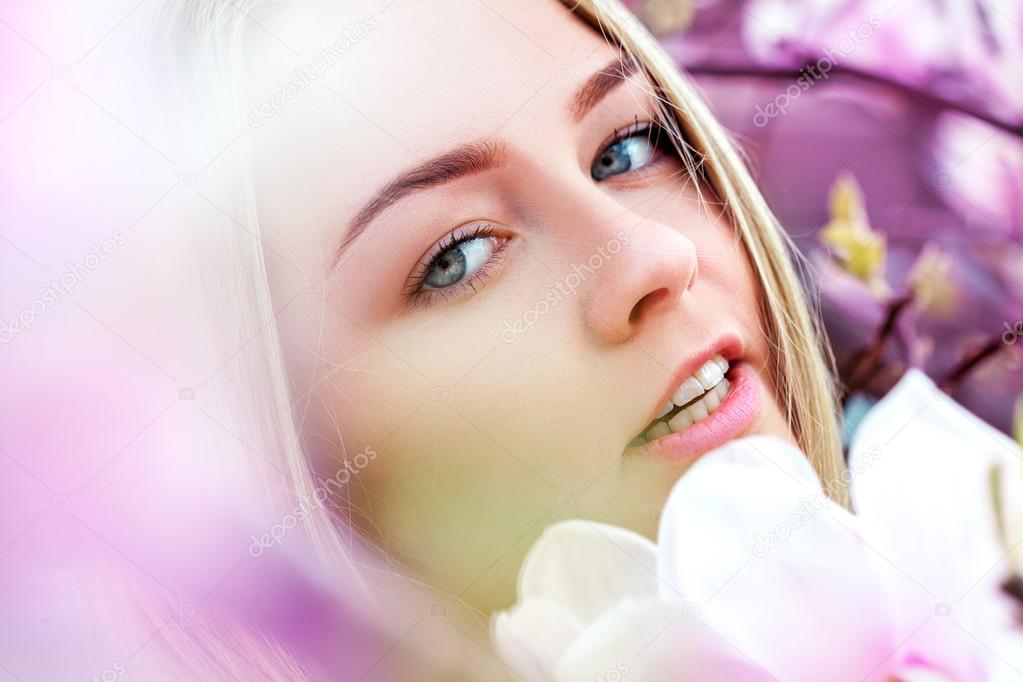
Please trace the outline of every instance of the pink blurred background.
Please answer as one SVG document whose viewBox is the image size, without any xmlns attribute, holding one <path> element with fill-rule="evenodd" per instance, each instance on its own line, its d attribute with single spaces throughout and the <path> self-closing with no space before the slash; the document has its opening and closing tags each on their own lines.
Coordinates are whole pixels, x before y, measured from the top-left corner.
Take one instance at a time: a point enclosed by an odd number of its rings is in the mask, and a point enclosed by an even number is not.
<svg viewBox="0 0 1023 682">
<path fill-rule="evenodd" d="M 0 5 L 0 154 L 6 160 L 0 172 L 0 517 L 0 680 L 156 678 L 145 648 L 204 614 L 223 614 L 241 626 L 276 635 L 314 665 L 369 672 L 389 645 L 355 626 L 336 576 L 325 579 L 296 537 L 264 556 L 252 556 L 251 536 L 275 524 L 281 510 L 248 498 L 238 472 L 275 474 L 266 457 L 218 418 L 211 396 L 230 394 L 229 357 L 210 347 L 203 332 L 209 321 L 190 303 L 202 294 L 179 228 L 195 217 L 236 230 L 200 193 L 202 171 L 216 160 L 187 158 L 172 142 L 157 95 L 162 84 L 149 55 L 149 3 L 10 0 Z M 851 401 L 879 396 L 910 365 L 920 366 L 984 419 L 1009 432 L 1023 387 L 1023 341 L 1023 258 L 1023 5 L 1002 0 L 794 2 L 701 0 L 697 3 L 633 2 L 681 64 L 690 68 L 715 110 L 740 141 L 770 203 L 803 252 L 819 266 L 808 285 L 824 314 Z M 885 258 L 870 278 L 854 276 L 820 230 L 831 221 L 828 194 L 842 173 L 851 174 L 862 193 L 864 244 L 883 242 Z M 127 602 L 138 590 L 155 603 L 156 622 L 140 629 L 103 596 L 122 593 Z M 803 68 L 826 57 L 833 63 L 826 78 L 808 77 Z"/>
</svg>

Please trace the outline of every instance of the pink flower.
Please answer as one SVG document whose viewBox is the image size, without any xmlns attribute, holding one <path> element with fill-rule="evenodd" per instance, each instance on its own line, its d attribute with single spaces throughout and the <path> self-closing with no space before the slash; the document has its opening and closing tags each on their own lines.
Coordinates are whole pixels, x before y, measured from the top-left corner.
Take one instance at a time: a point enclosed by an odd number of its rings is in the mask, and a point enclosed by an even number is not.
<svg viewBox="0 0 1023 682">
<path fill-rule="evenodd" d="M 1023 142 L 978 120 L 960 114 L 946 113 L 939 118 L 935 136 L 934 154 L 939 172 L 935 174 L 937 188 L 947 203 L 965 219 L 972 221 L 977 231 L 999 237 L 998 232 L 1023 235 Z"/>
<path fill-rule="evenodd" d="M 927 0 L 901 0 L 895 4 L 886 0 L 826 0 L 810 3 L 793 0 L 751 0 L 744 5 L 743 39 L 752 57 L 763 63 L 802 66 L 805 60 L 823 58 L 832 64 L 855 67 L 913 86 L 931 86 L 948 91 L 969 93 L 971 99 L 988 103 L 998 115 L 1015 119 L 1023 105 L 1020 89 L 1010 84 L 1018 81 L 1023 60 L 1023 35 L 1019 28 L 1023 13 L 1023 6 L 1012 0 L 954 0 L 946 3 Z"/>
<path fill-rule="evenodd" d="M 1011 441 L 949 400 L 923 375 L 913 370 L 865 419 L 853 443 L 850 466 L 856 516 L 828 500 L 808 459 L 791 445 L 770 437 L 745 438 L 705 455 L 676 484 L 663 511 L 656 545 L 631 531 L 581 520 L 552 525 L 531 549 L 519 575 L 519 603 L 495 617 L 491 633 L 502 659 L 528 680 L 758 681 L 779 680 L 972 681 L 1019 673 L 1021 650 L 1011 626 L 1010 605 L 997 588 L 1008 571 L 989 492 L 992 466 L 1002 471 L 1002 481 L 1020 482 L 1020 451 Z"/>
</svg>

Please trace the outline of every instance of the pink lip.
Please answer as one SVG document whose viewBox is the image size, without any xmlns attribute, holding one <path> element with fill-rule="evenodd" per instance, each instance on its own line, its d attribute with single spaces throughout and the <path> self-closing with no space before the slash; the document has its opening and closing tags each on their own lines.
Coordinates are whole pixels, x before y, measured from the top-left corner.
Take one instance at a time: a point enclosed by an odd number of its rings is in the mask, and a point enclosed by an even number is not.
<svg viewBox="0 0 1023 682">
<path fill-rule="evenodd" d="M 712 414 L 681 432 L 669 434 L 643 445 L 630 448 L 626 451 L 640 456 L 651 455 L 674 460 L 693 458 L 738 437 L 749 428 L 760 410 L 761 390 L 754 372 L 748 364 L 738 359 L 741 354 L 741 341 L 736 337 L 730 336 L 724 338 L 683 366 L 679 371 L 668 393 L 658 404 L 663 405 L 682 381 L 713 356 L 720 354 L 732 363 L 727 375 L 731 385 L 727 396 Z"/>
<path fill-rule="evenodd" d="M 751 425 L 759 410 L 761 393 L 753 371 L 747 363 L 739 362 L 731 367 L 727 376 L 731 382 L 729 393 L 721 404 L 711 415 L 680 432 L 669 434 L 646 444 L 630 449 L 641 455 L 648 454 L 674 460 L 696 457 L 740 436 Z"/>
</svg>

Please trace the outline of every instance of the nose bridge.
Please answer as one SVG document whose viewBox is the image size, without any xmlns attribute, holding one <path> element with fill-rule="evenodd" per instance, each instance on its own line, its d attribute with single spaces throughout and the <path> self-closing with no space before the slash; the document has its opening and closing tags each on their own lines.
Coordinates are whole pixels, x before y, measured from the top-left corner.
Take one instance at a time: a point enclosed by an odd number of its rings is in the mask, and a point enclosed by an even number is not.
<svg viewBox="0 0 1023 682">
<path fill-rule="evenodd" d="M 592 333 L 606 343 L 619 343 L 628 339 L 642 326 L 656 323 L 656 319 L 675 309 L 697 280 L 699 258 L 695 245 L 679 227 L 669 225 L 612 201 L 604 208 L 617 211 L 612 217 L 594 215 L 592 208 L 579 213 L 575 219 L 583 221 L 576 229 L 588 238 L 579 241 L 588 245 L 576 250 L 575 261 L 571 267 L 581 281 L 580 298 L 585 310 L 584 318 Z"/>
<path fill-rule="evenodd" d="M 624 206 L 594 184 L 587 178 L 580 183 L 566 183 L 558 189 L 559 197 L 550 216 L 555 233 L 568 242 L 567 252 L 573 266 L 583 267 L 588 265 L 590 270 L 595 270 L 615 259 L 631 243 L 637 239 L 636 231 L 648 220 L 644 215 L 651 209 L 648 205 L 632 207 Z"/>
<path fill-rule="evenodd" d="M 636 193 L 645 198 L 629 207 L 588 178 L 569 173 L 551 173 L 542 178 L 531 175 L 530 183 L 543 182 L 542 193 L 551 198 L 549 203 L 537 207 L 553 238 L 561 242 L 557 250 L 562 254 L 566 285 L 574 293 L 582 307 L 582 317 L 591 334 L 605 343 L 619 343 L 628 339 L 641 327 L 655 323 L 657 317 L 677 308 L 681 299 L 695 284 L 698 272 L 698 256 L 695 244 L 684 232 L 684 225 L 668 224 L 652 216 L 665 196 Z"/>
</svg>

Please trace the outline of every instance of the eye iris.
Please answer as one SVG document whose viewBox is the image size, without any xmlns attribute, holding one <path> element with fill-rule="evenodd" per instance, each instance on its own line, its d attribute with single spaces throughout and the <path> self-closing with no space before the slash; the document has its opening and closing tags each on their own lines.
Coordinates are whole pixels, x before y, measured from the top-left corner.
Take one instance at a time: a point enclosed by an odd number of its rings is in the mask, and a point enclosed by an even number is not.
<svg viewBox="0 0 1023 682">
<path fill-rule="evenodd" d="M 461 244 L 447 250 L 434 259 L 426 276 L 422 282 L 427 286 L 433 288 L 444 288 L 457 283 L 466 275 L 467 265 L 466 256 Z"/>
<path fill-rule="evenodd" d="M 610 176 L 628 171 L 632 165 L 632 161 L 629 152 L 629 144 L 630 140 L 623 140 L 611 145 L 599 158 L 593 170 L 593 176 L 598 179 L 603 179 Z"/>
<path fill-rule="evenodd" d="M 439 289 L 450 287 L 473 274 L 487 263 L 493 255 L 498 242 L 493 236 L 477 236 L 449 246 L 439 253 L 431 262 L 422 283 L 422 288 Z"/>
<path fill-rule="evenodd" d="M 660 140 L 657 130 L 646 128 L 635 132 L 629 136 L 618 140 L 608 146 L 594 162 L 591 169 L 591 176 L 596 180 L 603 180 L 615 175 L 621 174 L 644 167 L 654 160 L 659 148 Z"/>
</svg>

